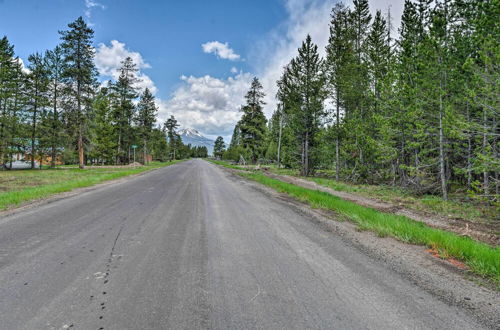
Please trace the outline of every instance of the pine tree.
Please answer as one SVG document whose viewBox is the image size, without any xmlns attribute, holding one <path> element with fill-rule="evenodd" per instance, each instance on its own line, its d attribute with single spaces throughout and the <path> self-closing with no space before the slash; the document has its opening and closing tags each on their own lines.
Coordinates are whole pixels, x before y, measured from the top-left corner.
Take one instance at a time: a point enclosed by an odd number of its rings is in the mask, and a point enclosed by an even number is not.
<svg viewBox="0 0 500 330">
<path fill-rule="evenodd" d="M 474 157 L 471 166 L 471 171 L 482 178 L 477 178 L 481 183 L 476 185 L 482 191 L 483 199 L 492 201 L 499 200 L 500 188 L 500 165 L 499 138 L 500 132 L 498 116 L 500 107 L 499 97 L 500 89 L 498 84 L 499 78 L 499 60 L 500 48 L 498 40 L 498 22 L 499 6 L 498 1 L 491 0 L 467 3 L 466 14 L 467 23 L 471 26 L 474 33 L 471 37 L 476 53 L 466 63 L 467 69 L 473 74 L 469 87 L 469 95 L 471 103 L 477 110 L 475 114 L 475 122 L 471 127 L 475 129 L 476 145 L 472 146 Z"/>
<path fill-rule="evenodd" d="M 334 128 L 335 142 L 335 154 L 336 180 L 340 180 L 340 172 L 341 168 L 340 159 L 340 151 L 342 134 L 341 119 L 341 111 L 345 114 L 344 99 L 345 92 L 348 88 L 346 84 L 348 73 L 349 64 L 353 62 L 353 44 L 349 37 L 350 33 L 349 18 L 350 14 L 348 9 L 340 2 L 332 9 L 330 28 L 330 35 L 327 47 L 326 68 L 330 97 L 334 100 L 335 114 L 334 112 L 335 124 Z"/>
<path fill-rule="evenodd" d="M 59 112 L 59 105 L 61 101 L 60 99 L 63 93 L 63 88 L 62 77 L 64 70 L 64 65 L 63 50 L 60 46 L 56 46 L 53 50 L 46 51 L 44 59 L 47 70 L 49 82 L 48 92 L 51 105 L 51 116 L 47 118 L 46 131 L 47 134 L 46 139 L 51 151 L 51 167 L 56 167 L 57 149 L 62 143 L 62 124 Z"/>
<path fill-rule="evenodd" d="M 113 115 L 110 94 L 110 88 L 102 88 L 96 96 L 93 104 L 94 114 L 92 124 L 92 134 L 93 156 L 102 164 L 109 164 L 114 162 L 114 157 L 116 153 L 117 144 L 116 146 L 115 133 L 116 129 L 113 120 Z"/>
<path fill-rule="evenodd" d="M 176 157 L 176 153 L 182 143 L 182 141 L 180 137 L 177 133 L 176 131 L 179 126 L 178 122 L 177 121 L 173 115 L 171 115 L 171 117 L 164 123 L 164 127 L 166 131 L 170 149 L 171 155 L 171 160 L 173 160 L 177 159 Z"/>
<path fill-rule="evenodd" d="M 346 117 L 348 120 L 347 130 L 354 141 L 353 146 L 355 148 L 352 153 L 357 154 L 357 158 L 356 162 L 353 166 L 360 168 L 360 175 L 364 178 L 368 176 L 368 171 L 366 159 L 372 146 L 368 138 L 372 135 L 371 128 L 371 114 L 369 111 L 369 85 L 368 66 L 366 62 L 367 43 L 366 40 L 370 25 L 371 17 L 368 4 L 368 0 L 353 0 L 353 8 L 350 12 L 350 28 L 353 47 L 354 61 L 346 64 L 351 81 L 345 85 L 349 86 L 345 92 L 345 97 Z"/>
<path fill-rule="evenodd" d="M 280 167 L 281 149 L 282 135 L 284 118 L 281 104 L 278 104 L 276 111 L 274 111 L 268 124 L 268 135 L 266 141 L 266 143 L 268 146 L 266 153 L 266 158 L 269 160 L 275 160 Z"/>
<path fill-rule="evenodd" d="M 442 196 L 446 201 L 448 194 L 448 177 L 451 170 L 448 166 L 448 156 L 447 151 L 449 142 L 447 137 L 448 127 L 447 128 L 448 119 L 453 117 L 453 109 L 450 105 L 449 98 L 451 92 L 448 84 L 450 65 L 450 59 L 451 53 L 449 48 L 450 44 L 449 32 L 450 16 L 446 0 L 443 4 L 439 3 L 429 12 L 429 29 L 427 34 L 423 39 L 421 45 L 423 51 L 422 58 L 421 72 L 419 78 L 419 93 L 425 92 L 426 96 L 421 98 L 421 103 L 426 111 L 423 119 L 425 120 L 424 127 L 425 132 L 432 131 L 434 136 L 437 136 L 437 141 L 432 141 L 432 139 L 422 146 L 431 149 L 433 145 L 437 145 L 437 150 L 428 154 L 435 156 L 428 159 L 437 158 L 437 166 L 436 171 Z M 423 136 L 424 132 L 418 132 L 420 141 L 424 141 Z"/>
<path fill-rule="evenodd" d="M 325 75 L 323 69 L 323 62 L 318 53 L 318 48 L 312 41 L 309 35 L 298 50 L 298 56 L 292 60 L 286 70 L 285 75 L 281 80 L 281 86 L 285 108 L 285 112 L 289 118 L 292 129 L 300 145 L 300 153 L 301 175 L 308 176 L 314 168 L 314 162 L 315 136 L 318 131 L 323 118 L 325 114 L 323 104 L 326 97 L 325 84 Z M 294 92 L 288 93 L 292 88 Z"/>
<path fill-rule="evenodd" d="M 158 109 L 155 103 L 155 98 L 147 87 L 142 94 L 139 102 L 137 106 L 137 111 L 136 122 L 142 139 L 143 145 L 143 154 L 144 164 L 147 164 L 148 148 L 148 143 L 151 137 L 152 132 L 156 119 Z"/>
<path fill-rule="evenodd" d="M 387 41 L 387 27 L 386 22 L 380 11 L 377 11 L 369 34 L 366 41 L 367 45 L 367 59 L 370 76 L 371 87 L 373 95 L 373 108 L 374 112 L 377 112 L 381 96 L 380 91 L 382 83 L 389 70 L 389 62 L 391 55 L 391 51 L 390 46 Z"/>
<path fill-rule="evenodd" d="M 246 152 L 243 150 L 242 143 L 240 125 L 240 121 L 238 121 L 235 126 L 233 130 L 233 132 L 229 146 L 225 153 L 223 154 L 223 158 L 227 160 L 238 161 L 240 160 L 240 157 Z"/>
<path fill-rule="evenodd" d="M 358 64 L 361 64 L 365 52 L 365 48 L 366 32 L 368 31 L 371 19 L 371 13 L 370 15 L 368 0 L 353 0 L 353 9 L 350 13 L 350 18 L 353 29 L 352 28 L 353 35 L 352 35 L 354 43 L 354 52 L 356 56 Z"/>
<path fill-rule="evenodd" d="M 1 113 L 0 122 L 0 162 L 5 162 L 7 154 L 13 143 L 11 133 L 14 134 L 15 126 L 14 124 L 17 120 L 17 116 L 13 119 L 11 108 L 16 114 L 19 107 L 15 104 L 19 97 L 22 85 L 21 81 L 24 80 L 23 74 L 20 68 L 20 63 L 14 56 L 14 47 L 5 36 L 0 41 L 0 109 Z"/>
<path fill-rule="evenodd" d="M 91 107 L 95 86 L 97 73 L 94 62 L 95 50 L 92 45 L 93 31 L 87 25 L 81 16 L 73 22 L 68 24 L 69 30 L 60 32 L 62 41 L 61 46 L 65 55 L 63 76 L 65 83 L 67 96 L 75 101 L 75 106 L 71 106 L 71 113 L 67 115 L 71 123 L 72 135 L 76 135 L 79 161 L 79 167 L 83 169 L 85 165 L 84 148 L 85 150 L 84 142 L 87 120 Z"/>
<path fill-rule="evenodd" d="M 13 156 L 14 152 L 21 152 L 22 146 L 20 142 L 24 125 L 22 113 L 26 106 L 28 99 L 26 92 L 27 81 L 25 72 L 23 72 L 21 61 L 17 58 L 14 65 L 13 75 L 10 81 L 11 95 L 2 113 L 5 114 L 6 121 L 2 121 L 2 125 L 1 129 L 2 133 L 2 140 L 4 140 L 8 147 L 6 149 L 2 148 L 2 153 L 8 152 L 8 159 L 10 167 L 12 166 Z M 0 159 L 5 161 L 5 153 Z"/>
<path fill-rule="evenodd" d="M 234 128 L 229 148 L 234 148 L 240 145 L 241 143 L 241 137 L 240 126 L 240 122 L 238 122 L 235 126 L 235 128 Z"/>
<path fill-rule="evenodd" d="M 133 102 L 138 96 L 136 85 L 139 80 L 136 76 L 137 66 L 133 61 L 131 57 L 128 57 L 121 62 L 120 74 L 118 80 L 112 87 L 115 98 L 113 103 L 114 115 L 114 119 L 117 126 L 117 146 L 116 163 L 124 163 L 125 159 L 130 160 L 130 148 L 133 135 L 132 123 L 136 110 Z"/>
<path fill-rule="evenodd" d="M 263 155 L 264 151 L 263 149 L 264 145 L 266 130 L 266 123 L 267 121 L 263 112 L 264 98 L 263 88 L 259 80 L 255 77 L 252 81 L 251 86 L 245 97 L 246 103 L 241 109 L 243 113 L 242 117 L 239 123 L 239 127 L 241 134 L 241 143 L 244 149 L 248 150 L 252 161 L 255 163 L 259 157 Z"/>
<path fill-rule="evenodd" d="M 48 105 L 47 91 L 49 82 L 48 77 L 48 72 L 41 54 L 36 53 L 29 56 L 29 63 L 28 67 L 30 71 L 27 77 L 27 88 L 26 92 L 29 98 L 28 107 L 30 126 L 31 154 L 31 168 L 35 169 L 35 159 L 37 155 L 37 148 L 40 141 L 39 123 L 44 107 Z M 44 158 L 40 157 L 40 167 L 42 164 Z"/>
<path fill-rule="evenodd" d="M 218 136 L 215 141 L 214 146 L 214 156 L 219 159 L 221 159 L 224 153 L 225 149 L 225 144 L 222 136 Z"/>
<path fill-rule="evenodd" d="M 163 161 L 167 161 L 169 157 L 168 156 L 168 146 L 166 137 L 166 133 L 159 124 L 158 127 L 154 128 L 151 134 L 151 140 L 149 144 L 150 145 L 149 149 L 151 153 L 154 160 Z"/>
</svg>

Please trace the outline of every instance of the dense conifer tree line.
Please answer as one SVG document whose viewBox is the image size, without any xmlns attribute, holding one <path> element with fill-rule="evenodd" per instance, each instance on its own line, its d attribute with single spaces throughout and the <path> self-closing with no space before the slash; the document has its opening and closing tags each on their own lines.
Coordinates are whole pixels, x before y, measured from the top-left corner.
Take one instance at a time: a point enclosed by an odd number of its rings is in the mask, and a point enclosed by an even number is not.
<svg viewBox="0 0 500 330">
<path fill-rule="evenodd" d="M 278 105 L 265 130 L 261 130 L 262 120 L 249 123 L 247 119 L 250 102 L 244 107 L 242 120 L 236 125 L 230 146 L 224 157 L 237 160 L 243 155 L 247 160 L 273 161 L 287 167 L 298 168 L 303 175 L 310 175 L 319 169 L 330 170 L 338 180 L 362 183 L 401 185 L 419 193 L 435 193 L 447 199 L 450 192 L 465 193 L 489 201 L 498 200 L 500 187 L 499 126 L 499 31 L 500 2 L 496 0 L 406 0 L 400 26 L 396 32 L 392 25 L 390 14 L 379 11 L 371 17 L 368 0 L 354 0 L 351 7 L 338 3 L 331 11 L 330 35 L 325 58 L 321 58 L 311 38 L 307 36 L 294 59 L 286 66 L 278 83 Z"/>
<path fill-rule="evenodd" d="M 137 64 L 129 57 L 122 61 L 118 79 L 100 86 L 97 80 L 97 72 L 94 62 L 93 31 L 81 17 L 68 25 L 68 30 L 60 32 L 61 44 L 43 54 L 36 53 L 29 56 L 26 69 L 15 55 L 14 47 L 5 36 L 0 41 L 0 164 L 8 164 L 19 158 L 25 158 L 35 167 L 35 159 L 39 164 L 55 166 L 57 162 L 76 164 L 83 168 L 86 164 L 127 164 L 132 161 L 133 148 L 136 148 L 139 161 L 146 163 L 151 159 L 163 161 L 193 156 L 207 157 L 207 150 L 183 145 L 179 136 L 175 132 L 177 125 L 160 127 L 157 123 L 157 106 L 150 90 L 140 91 L 137 86 Z"/>
</svg>

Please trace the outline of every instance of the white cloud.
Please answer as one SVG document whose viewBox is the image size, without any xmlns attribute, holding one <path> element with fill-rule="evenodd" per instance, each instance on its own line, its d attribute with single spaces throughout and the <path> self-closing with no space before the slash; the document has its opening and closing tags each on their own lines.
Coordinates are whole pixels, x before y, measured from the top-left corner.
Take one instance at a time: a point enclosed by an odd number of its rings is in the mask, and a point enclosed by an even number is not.
<svg viewBox="0 0 500 330">
<path fill-rule="evenodd" d="M 250 85 L 252 75 L 248 73 L 240 73 L 234 77 L 230 77 L 226 79 L 218 79 L 207 75 L 202 77 L 184 76 L 181 77 L 182 85 L 176 90 L 168 101 L 161 101 L 159 105 L 160 111 L 160 120 L 165 120 L 169 115 L 174 115 L 179 122 L 181 126 L 195 128 L 205 134 L 212 135 L 222 135 L 226 136 L 231 134 L 235 123 L 240 119 L 241 115 L 239 109 L 244 100 L 244 96 Z"/>
<path fill-rule="evenodd" d="M 277 90 L 276 82 L 280 77 L 284 67 L 297 53 L 302 41 L 310 34 L 314 43 L 318 45 L 320 54 L 324 57 L 329 35 L 330 14 L 334 3 L 329 0 L 285 0 L 285 5 L 288 15 L 287 20 L 281 24 L 255 45 L 254 50 L 249 56 L 249 62 L 255 69 L 254 71 L 263 84 L 266 95 L 265 113 L 269 117 L 276 107 L 275 95 Z M 244 100 L 244 96 L 249 87 L 253 74 L 240 72 L 234 67 L 230 70 L 236 76 L 225 79 L 220 79 L 209 76 L 199 77 L 187 76 L 181 76 L 182 84 L 172 95 L 168 101 L 159 101 L 160 115 L 162 120 L 173 114 L 179 121 L 182 126 L 194 128 L 207 135 L 218 135 L 227 136 L 231 134 L 234 126 L 241 116 L 239 109 Z M 396 34 L 402 12 L 402 0 L 372 0 L 370 3 L 373 16 L 378 8 L 385 14 L 389 5 L 393 19 L 394 34 Z M 228 44 L 214 41 L 202 45 L 204 53 L 213 53 L 222 58 L 235 60 L 240 59 L 240 55 L 235 54 Z"/>
<path fill-rule="evenodd" d="M 325 51 L 325 47 L 328 41 L 330 14 L 333 5 L 331 1 L 317 0 L 289 0 L 284 4 L 288 14 L 288 20 L 271 33 L 266 40 L 261 41 L 255 50 L 254 59 L 254 65 L 257 69 L 257 76 L 260 78 L 265 90 L 266 96 L 265 114 L 269 117 L 276 108 L 276 102 L 275 97 L 277 90 L 276 82 L 280 77 L 283 71 L 283 67 L 289 63 L 291 59 L 297 55 L 297 50 L 308 34 L 311 35 L 312 41 L 319 46 L 320 55 L 324 57 Z"/>
<path fill-rule="evenodd" d="M 266 115 L 270 116 L 276 107 L 275 97 L 277 90 L 276 83 L 283 71 L 283 67 L 289 63 L 291 59 L 297 55 L 297 50 L 307 35 L 311 35 L 312 41 L 317 45 L 321 56 L 325 56 L 329 35 L 330 17 L 334 2 L 326 0 L 286 0 L 285 7 L 288 13 L 288 19 L 270 34 L 266 39 L 261 41 L 255 49 L 250 60 L 257 69 L 256 72 L 264 87 L 266 95 L 266 105 L 265 109 Z M 400 0 L 370 0 L 370 8 L 373 17 L 377 9 L 381 10 L 384 16 L 387 12 L 387 8 L 391 7 L 391 13 L 395 35 L 399 24 L 404 2 Z M 352 1 L 348 1 L 348 5 L 352 5 Z"/>
<path fill-rule="evenodd" d="M 32 73 L 31 72 L 26 66 L 23 60 L 19 57 L 15 58 L 17 59 L 18 63 L 20 63 L 21 67 L 21 70 L 26 74 Z"/>
<path fill-rule="evenodd" d="M 113 39 L 110 45 L 108 46 L 102 43 L 98 47 L 96 52 L 95 63 L 99 73 L 103 76 L 112 78 L 113 80 L 117 80 L 119 76 L 119 70 L 121 66 L 121 62 L 128 57 L 131 57 L 139 70 L 137 73 L 137 77 L 140 81 L 137 83 L 137 87 L 141 89 L 149 88 L 153 94 L 157 92 L 157 88 L 151 78 L 142 72 L 142 69 L 152 68 L 143 58 L 139 52 L 134 52 L 127 49 L 125 44 Z"/>
<path fill-rule="evenodd" d="M 99 8 L 103 10 L 107 8 L 102 4 L 94 0 L 85 0 L 85 5 L 86 9 L 85 11 L 85 15 L 87 19 L 90 19 L 92 15 L 92 10 L 95 8 Z"/>
<path fill-rule="evenodd" d="M 203 134 L 212 135 L 230 135 L 235 124 L 241 116 L 239 110 L 244 96 L 250 85 L 252 77 L 249 73 L 240 73 L 226 79 L 219 79 L 209 76 L 198 77 L 190 76 L 181 76 L 181 86 L 174 92 L 168 101 L 157 97 L 156 101 L 159 108 L 159 123 L 164 121 L 173 114 L 183 127 L 190 127 L 200 130 Z M 140 53 L 129 50 L 125 44 L 116 40 L 112 40 L 109 45 L 100 44 L 96 51 L 95 63 L 101 76 L 110 78 L 114 80 L 118 79 L 121 62 L 127 57 L 131 57 L 139 69 L 138 76 L 142 81 L 137 86 L 141 88 L 147 87 L 151 89 L 154 94 L 157 90 L 153 81 L 141 71 L 152 67 L 144 59 Z"/>
<path fill-rule="evenodd" d="M 213 42 L 208 42 L 204 44 L 202 44 L 202 48 L 205 53 L 212 53 L 216 55 L 218 57 L 223 59 L 227 59 L 233 61 L 239 60 L 240 59 L 240 55 L 236 54 L 233 49 L 230 48 L 228 43 L 222 43 L 218 41 L 211 41 Z"/>
</svg>

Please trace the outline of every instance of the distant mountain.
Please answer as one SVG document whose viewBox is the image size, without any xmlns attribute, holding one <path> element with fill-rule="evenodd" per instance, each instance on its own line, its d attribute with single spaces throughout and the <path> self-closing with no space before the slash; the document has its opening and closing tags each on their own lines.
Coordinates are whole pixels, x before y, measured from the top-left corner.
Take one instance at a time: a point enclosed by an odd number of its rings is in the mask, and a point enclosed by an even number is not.
<svg viewBox="0 0 500 330">
<path fill-rule="evenodd" d="M 178 134 L 182 137 L 182 141 L 185 145 L 190 144 L 192 145 L 190 146 L 203 146 L 207 147 L 209 155 L 213 155 L 214 141 L 204 136 L 198 131 L 195 129 L 190 128 L 186 128 L 178 131 Z"/>
</svg>

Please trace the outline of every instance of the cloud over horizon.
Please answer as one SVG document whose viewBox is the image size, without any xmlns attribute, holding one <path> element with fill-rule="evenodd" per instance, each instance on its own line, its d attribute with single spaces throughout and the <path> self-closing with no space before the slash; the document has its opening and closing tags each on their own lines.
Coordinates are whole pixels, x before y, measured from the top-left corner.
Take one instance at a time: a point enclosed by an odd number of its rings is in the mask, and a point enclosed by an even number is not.
<svg viewBox="0 0 500 330">
<path fill-rule="evenodd" d="M 241 115 L 239 110 L 246 92 L 253 77 L 250 73 L 241 73 L 223 80 L 206 75 L 201 77 L 187 76 L 181 76 L 183 84 L 175 91 L 170 99 L 166 101 L 161 100 L 160 107 L 160 119 L 165 120 L 169 115 L 174 115 L 179 122 L 181 126 L 194 128 L 208 135 L 220 135 L 227 136 L 232 134 L 233 126 L 239 119 Z"/>
</svg>

